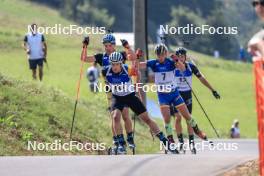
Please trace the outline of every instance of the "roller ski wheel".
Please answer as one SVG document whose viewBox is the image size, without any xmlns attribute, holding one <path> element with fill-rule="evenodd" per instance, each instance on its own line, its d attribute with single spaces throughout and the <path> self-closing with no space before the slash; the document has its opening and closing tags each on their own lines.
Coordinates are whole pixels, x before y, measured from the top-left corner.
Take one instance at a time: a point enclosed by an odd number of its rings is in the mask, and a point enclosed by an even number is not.
<svg viewBox="0 0 264 176">
<path fill-rule="evenodd" d="M 109 147 L 108 150 L 108 155 L 117 155 L 117 146 L 113 146 L 115 147 Z"/>
</svg>

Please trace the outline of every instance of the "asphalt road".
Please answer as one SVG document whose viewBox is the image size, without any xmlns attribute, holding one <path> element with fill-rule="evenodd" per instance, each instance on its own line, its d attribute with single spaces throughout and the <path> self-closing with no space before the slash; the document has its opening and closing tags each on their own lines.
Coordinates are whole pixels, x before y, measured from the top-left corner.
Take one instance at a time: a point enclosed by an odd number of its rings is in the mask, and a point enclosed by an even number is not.
<svg viewBox="0 0 264 176">
<path fill-rule="evenodd" d="M 236 166 L 249 160 L 256 159 L 258 156 L 258 145 L 257 140 L 251 140 L 221 140 L 215 141 L 215 146 L 217 146 L 221 149 L 228 149 L 228 146 L 233 146 L 233 151 L 221 150 L 209 150 L 208 148 L 193 155 L 188 152 L 185 154 L 177 155 L 167 154 L 169 155 L 161 154 L 138 155 L 108 156 L 31 156 L 7 157 L 0 157 L 0 176 L 84 176 L 95 176 L 99 175 L 106 176 L 117 176 L 121 175 L 128 176 L 150 176 L 163 175 L 161 176 L 176 175 L 201 176 L 218 175 Z"/>
</svg>

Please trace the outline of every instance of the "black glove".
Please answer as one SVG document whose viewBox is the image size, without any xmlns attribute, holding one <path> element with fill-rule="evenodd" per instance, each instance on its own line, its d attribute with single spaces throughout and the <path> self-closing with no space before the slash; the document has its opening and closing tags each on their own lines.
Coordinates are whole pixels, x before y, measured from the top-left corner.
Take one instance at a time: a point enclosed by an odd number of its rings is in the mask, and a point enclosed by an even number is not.
<svg viewBox="0 0 264 176">
<path fill-rule="evenodd" d="M 119 40 L 121 41 L 123 47 L 126 47 L 128 45 L 128 41 L 124 39 Z"/>
<path fill-rule="evenodd" d="M 85 36 L 82 42 L 85 46 L 89 45 L 89 37 L 87 36 L 86 38 Z"/>
<path fill-rule="evenodd" d="M 137 59 L 141 59 L 139 58 L 143 57 L 143 52 L 139 47 L 136 51 L 136 52 Z"/>
<path fill-rule="evenodd" d="M 213 90 L 212 92 L 213 96 L 217 99 L 220 99 L 221 98 L 217 91 Z"/>
</svg>

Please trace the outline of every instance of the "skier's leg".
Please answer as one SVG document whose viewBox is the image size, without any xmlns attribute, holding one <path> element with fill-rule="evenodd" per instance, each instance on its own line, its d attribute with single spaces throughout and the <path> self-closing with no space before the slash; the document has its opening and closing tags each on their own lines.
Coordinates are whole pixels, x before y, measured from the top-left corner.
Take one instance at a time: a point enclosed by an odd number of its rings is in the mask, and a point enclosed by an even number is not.
<svg viewBox="0 0 264 176">
<path fill-rule="evenodd" d="M 157 124 L 150 118 L 144 105 L 137 96 L 131 96 L 128 100 L 126 104 L 131 108 L 133 112 L 135 112 L 138 117 L 142 119 L 149 127 L 151 131 L 155 136 L 159 138 L 159 139 L 165 146 L 169 145 L 170 146 L 170 144 L 166 137 L 164 135 L 160 130 Z M 177 153 L 179 152 L 175 149 L 171 149 L 170 147 L 168 149 L 173 153 Z"/>
<path fill-rule="evenodd" d="M 207 137 L 205 133 L 200 130 L 196 122 L 191 116 L 191 115 L 188 110 L 186 105 L 184 103 L 177 106 L 177 108 L 178 110 L 186 120 L 186 121 L 193 129 L 195 134 L 201 138 L 201 139 L 206 140 L 207 140 Z"/>
<path fill-rule="evenodd" d="M 167 105 L 161 105 L 160 108 L 164 121 L 165 128 L 168 140 L 172 143 L 176 143 L 175 142 L 173 138 L 173 132 L 170 121 L 171 120 L 170 107 Z"/>
<path fill-rule="evenodd" d="M 182 118 L 181 114 L 180 114 L 177 110 L 175 114 L 174 114 L 176 119 L 175 122 L 175 127 L 178 139 L 180 145 L 180 149 L 178 149 L 182 151 L 184 150 L 183 145 L 184 147 L 184 140 L 182 130 L 181 120 Z"/>
<path fill-rule="evenodd" d="M 127 140 L 129 147 L 133 148 L 134 146 L 135 148 L 134 140 L 133 136 L 134 137 L 132 126 L 132 121 L 129 115 L 129 111 L 128 107 L 125 107 L 122 112 L 122 118 L 123 118 L 126 131 L 127 135 Z"/>
</svg>

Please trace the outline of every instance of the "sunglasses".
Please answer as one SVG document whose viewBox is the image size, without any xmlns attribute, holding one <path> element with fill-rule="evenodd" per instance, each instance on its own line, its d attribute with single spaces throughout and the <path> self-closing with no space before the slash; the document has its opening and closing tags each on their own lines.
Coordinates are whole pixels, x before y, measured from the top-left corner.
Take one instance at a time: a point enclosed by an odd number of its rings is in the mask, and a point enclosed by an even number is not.
<svg viewBox="0 0 264 176">
<path fill-rule="evenodd" d="M 252 4 L 253 7 L 255 7 L 259 5 L 264 6 L 264 1 L 253 1 Z"/>
</svg>

